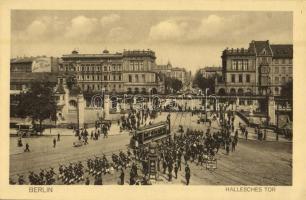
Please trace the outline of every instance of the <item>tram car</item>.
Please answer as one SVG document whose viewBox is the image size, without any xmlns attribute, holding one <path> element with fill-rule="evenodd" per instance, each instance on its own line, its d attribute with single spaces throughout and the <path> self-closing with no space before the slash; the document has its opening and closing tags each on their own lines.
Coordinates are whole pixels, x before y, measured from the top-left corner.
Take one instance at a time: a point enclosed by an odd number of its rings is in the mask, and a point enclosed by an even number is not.
<svg viewBox="0 0 306 200">
<path fill-rule="evenodd" d="M 130 148 L 134 149 L 137 148 L 141 148 L 146 146 L 153 141 L 156 142 L 167 140 L 170 138 L 169 122 L 160 122 L 158 123 L 147 126 L 142 127 L 134 131 L 130 141 Z"/>
</svg>

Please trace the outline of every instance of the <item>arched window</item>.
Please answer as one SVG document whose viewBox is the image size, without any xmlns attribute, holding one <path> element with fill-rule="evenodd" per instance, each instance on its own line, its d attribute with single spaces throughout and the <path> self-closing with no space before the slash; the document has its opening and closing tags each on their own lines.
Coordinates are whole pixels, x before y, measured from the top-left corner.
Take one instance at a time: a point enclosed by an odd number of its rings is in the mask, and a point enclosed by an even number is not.
<svg viewBox="0 0 306 200">
<path fill-rule="evenodd" d="M 134 92 L 135 94 L 139 94 L 139 88 L 136 87 Z"/>
<path fill-rule="evenodd" d="M 69 102 L 69 106 L 73 107 L 77 107 L 77 102 L 74 100 L 70 100 Z"/>
<path fill-rule="evenodd" d="M 224 88 L 220 88 L 218 92 L 219 95 L 225 95 L 226 93 Z"/>
<path fill-rule="evenodd" d="M 231 88 L 230 90 L 230 94 L 235 95 L 236 93 L 236 92 L 235 88 Z"/>
<path fill-rule="evenodd" d="M 241 95 L 243 95 L 243 89 L 241 88 L 238 89 L 238 94 Z"/>
</svg>

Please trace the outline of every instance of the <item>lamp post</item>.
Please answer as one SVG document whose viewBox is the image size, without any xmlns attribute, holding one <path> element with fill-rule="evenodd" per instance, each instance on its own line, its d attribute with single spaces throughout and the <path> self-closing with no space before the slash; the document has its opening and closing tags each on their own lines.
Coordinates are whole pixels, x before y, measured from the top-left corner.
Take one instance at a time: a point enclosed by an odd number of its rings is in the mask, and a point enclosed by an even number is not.
<svg viewBox="0 0 306 200">
<path fill-rule="evenodd" d="M 79 93 L 77 96 L 77 135 L 79 135 L 79 128 L 80 130 L 79 125 Z"/>
<path fill-rule="evenodd" d="M 207 121 L 207 93 L 209 89 L 210 88 L 206 88 L 205 91 L 205 121 Z"/>
</svg>

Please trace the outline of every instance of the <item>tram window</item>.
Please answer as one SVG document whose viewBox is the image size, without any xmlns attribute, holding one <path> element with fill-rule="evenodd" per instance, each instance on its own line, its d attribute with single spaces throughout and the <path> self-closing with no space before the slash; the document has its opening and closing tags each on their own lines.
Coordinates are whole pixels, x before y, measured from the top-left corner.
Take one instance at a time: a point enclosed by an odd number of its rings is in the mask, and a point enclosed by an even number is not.
<svg viewBox="0 0 306 200">
<path fill-rule="evenodd" d="M 155 136 L 156 135 L 156 131 L 152 131 L 152 136 Z"/>
<path fill-rule="evenodd" d="M 141 134 L 137 137 L 139 137 L 138 141 L 140 141 L 138 142 L 142 144 L 143 143 L 142 134 Z"/>
</svg>

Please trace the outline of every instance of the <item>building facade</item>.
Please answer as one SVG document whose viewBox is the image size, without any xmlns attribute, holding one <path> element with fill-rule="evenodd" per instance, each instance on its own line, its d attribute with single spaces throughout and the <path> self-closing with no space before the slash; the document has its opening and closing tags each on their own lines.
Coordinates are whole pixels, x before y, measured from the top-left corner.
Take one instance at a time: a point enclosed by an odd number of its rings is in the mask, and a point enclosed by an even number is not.
<svg viewBox="0 0 306 200">
<path fill-rule="evenodd" d="M 123 51 L 123 71 L 124 91 L 128 93 L 132 93 L 139 94 L 137 93 L 146 94 L 152 94 L 163 93 L 160 80 L 157 74 L 153 69 L 156 68 L 156 61 L 155 52 L 150 50 L 142 51 L 135 50 L 131 51 Z"/>
<path fill-rule="evenodd" d="M 201 68 L 200 71 L 200 72 L 204 78 L 209 79 L 207 78 L 212 78 L 217 76 L 221 76 L 222 74 L 222 68 L 220 67 L 203 67 L 205 68 Z"/>
<path fill-rule="evenodd" d="M 234 95 L 238 94 L 239 95 L 265 95 L 270 94 L 275 96 L 280 95 L 281 86 L 289 81 L 292 81 L 292 69 L 293 49 L 293 45 L 274 45 L 269 43 L 269 41 L 252 41 L 249 45 L 249 49 L 225 49 L 222 54 L 222 77 L 216 81 L 215 93 L 221 95 L 229 94 Z"/>
<path fill-rule="evenodd" d="M 160 82 L 154 71 L 152 70 L 155 66 L 155 52 L 148 50 L 141 50 L 143 51 L 136 50 L 132 51 L 124 50 L 123 53 L 111 53 L 107 50 L 105 50 L 100 54 L 79 54 L 78 51 L 74 51 L 70 54 L 64 55 L 62 57 L 62 62 L 60 65 L 60 71 L 65 72 L 74 72 L 75 75 L 80 86 L 83 91 L 88 91 L 99 92 L 103 91 L 110 93 L 114 92 L 119 93 L 148 93 L 152 92 L 154 93 L 163 92 L 160 88 Z"/>
<path fill-rule="evenodd" d="M 172 68 L 172 64 L 169 62 L 165 65 L 156 65 L 156 66 L 153 70 L 156 72 L 161 73 L 168 77 L 172 76 L 171 75 Z"/>
<path fill-rule="evenodd" d="M 54 57 L 38 56 L 36 57 L 20 57 L 14 58 L 10 60 L 10 72 L 27 72 L 27 73 L 31 72 L 35 73 L 46 72 L 57 72 L 58 70 L 59 62 L 59 58 Z"/>
</svg>

